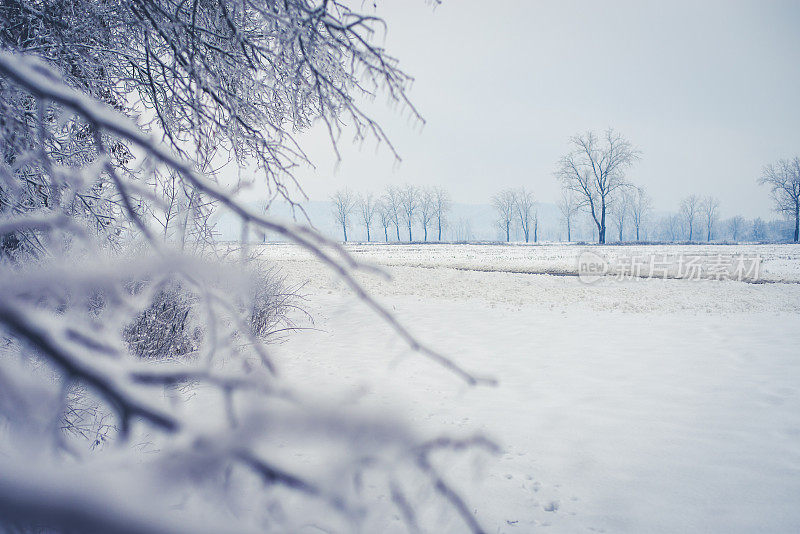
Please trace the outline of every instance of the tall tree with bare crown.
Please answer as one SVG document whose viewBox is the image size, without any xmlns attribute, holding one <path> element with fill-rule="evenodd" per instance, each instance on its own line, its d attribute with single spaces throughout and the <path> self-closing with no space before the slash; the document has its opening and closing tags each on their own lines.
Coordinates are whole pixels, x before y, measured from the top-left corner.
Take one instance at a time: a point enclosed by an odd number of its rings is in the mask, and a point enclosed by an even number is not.
<svg viewBox="0 0 800 534">
<path fill-rule="evenodd" d="M 794 220 L 794 231 L 793 238 L 794 242 L 798 242 L 800 235 L 800 157 L 796 157 L 790 160 L 781 159 L 775 164 L 771 164 L 765 167 L 759 180 L 760 184 L 769 186 L 772 196 L 775 210 Z"/>
<path fill-rule="evenodd" d="M 555 174 L 561 181 L 563 187 L 576 193 L 581 207 L 588 212 L 597 228 L 599 243 L 606 243 L 606 234 L 608 209 L 613 198 L 624 188 L 628 187 L 625 177 L 625 172 L 640 157 L 640 152 L 623 136 L 609 128 L 600 137 L 591 131 L 581 135 L 573 136 L 570 140 L 573 149 L 560 160 Z"/>
</svg>

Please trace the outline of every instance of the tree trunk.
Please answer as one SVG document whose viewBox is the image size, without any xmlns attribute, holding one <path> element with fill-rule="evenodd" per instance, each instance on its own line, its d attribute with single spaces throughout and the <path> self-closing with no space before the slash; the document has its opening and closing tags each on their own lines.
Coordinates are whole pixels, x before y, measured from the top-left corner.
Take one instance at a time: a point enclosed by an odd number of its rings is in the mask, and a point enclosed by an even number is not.
<svg viewBox="0 0 800 534">
<path fill-rule="evenodd" d="M 438 241 L 441 242 L 442 240 L 442 231 L 441 218 L 438 218 Z"/>
<path fill-rule="evenodd" d="M 569 219 L 567 219 L 567 224 L 568 238 L 568 242 L 571 242 L 571 228 Z"/>
<path fill-rule="evenodd" d="M 636 241 L 639 242 L 640 240 L 640 229 L 638 225 L 636 227 Z"/>
<path fill-rule="evenodd" d="M 385 235 L 385 240 L 388 244 L 388 227 L 384 227 Z"/>
<path fill-rule="evenodd" d="M 537 215 L 537 220 L 535 221 L 534 228 L 534 243 L 538 243 L 538 217 Z"/>
<path fill-rule="evenodd" d="M 366 229 L 367 238 L 367 242 L 370 242 L 370 235 L 369 226 L 367 226 Z"/>
<path fill-rule="evenodd" d="M 510 224 L 507 220 L 506 225 L 506 241 L 509 242 L 510 240 L 510 231 L 509 233 L 510 228 Z"/>
<path fill-rule="evenodd" d="M 800 203 L 796 203 L 795 212 L 795 221 L 794 238 L 794 242 L 798 242 L 800 235 Z"/>
<path fill-rule="evenodd" d="M 399 225 L 395 225 L 397 237 L 397 241 L 399 242 L 400 240 Z"/>
<path fill-rule="evenodd" d="M 343 223 L 342 222 L 342 227 L 344 236 L 344 242 L 348 242 L 347 241 L 346 225 Z"/>
<path fill-rule="evenodd" d="M 424 241 L 427 242 L 427 225 L 425 225 L 424 230 Z"/>
<path fill-rule="evenodd" d="M 601 222 L 598 228 L 598 240 L 599 244 L 605 244 L 605 240 L 606 226 L 605 222 L 606 218 L 606 210 L 604 202 L 601 211 Z"/>
<path fill-rule="evenodd" d="M 409 244 L 412 240 L 412 226 L 410 221 L 408 224 L 409 242 Z"/>
</svg>

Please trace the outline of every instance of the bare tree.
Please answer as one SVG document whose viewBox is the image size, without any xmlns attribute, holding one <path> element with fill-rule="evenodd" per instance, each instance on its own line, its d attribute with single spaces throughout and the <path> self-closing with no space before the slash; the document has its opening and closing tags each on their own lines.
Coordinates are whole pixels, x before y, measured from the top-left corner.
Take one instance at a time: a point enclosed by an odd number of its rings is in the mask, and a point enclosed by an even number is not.
<svg viewBox="0 0 800 534">
<path fill-rule="evenodd" d="M 446 189 L 436 186 L 433 191 L 433 196 L 435 215 L 437 222 L 438 235 L 437 239 L 440 243 L 442 240 L 442 233 L 447 221 L 447 215 L 451 207 L 450 195 Z"/>
<path fill-rule="evenodd" d="M 598 230 L 598 243 L 605 243 L 607 210 L 614 196 L 623 188 L 627 186 L 624 173 L 639 157 L 640 152 L 628 141 L 612 129 L 607 129 L 600 140 L 591 130 L 584 135 L 576 135 L 569 140 L 574 149 L 561 159 L 556 175 L 561 181 L 564 188 L 575 192 L 580 200 L 580 205 L 589 212 Z"/>
<path fill-rule="evenodd" d="M 631 205 L 631 201 L 628 189 L 622 189 L 618 195 L 613 201 L 610 206 L 610 214 L 617 227 L 618 233 L 618 241 L 621 242 L 624 240 L 624 232 L 625 222 L 630 212 Z"/>
<path fill-rule="evenodd" d="M 356 201 L 356 197 L 349 189 L 345 188 L 335 192 L 331 198 L 333 213 L 336 221 L 341 227 L 343 232 L 344 242 L 348 242 L 347 229 L 350 225 L 350 215 L 355 207 Z"/>
<path fill-rule="evenodd" d="M 432 223 L 436 216 L 435 192 L 429 188 L 424 188 L 419 191 L 419 219 L 424 231 L 424 241 L 427 242 L 428 238 L 428 229 Z"/>
<path fill-rule="evenodd" d="M 692 242 L 694 228 L 696 224 L 696 221 L 701 211 L 701 198 L 697 195 L 693 194 L 681 200 L 680 213 L 688 235 L 687 240 Z"/>
<path fill-rule="evenodd" d="M 260 203 L 260 207 L 259 211 L 265 216 L 269 216 L 272 205 L 272 198 L 268 198 L 262 203 Z M 266 231 L 261 230 L 257 228 L 257 234 L 263 244 L 268 241 L 269 237 Z"/>
<path fill-rule="evenodd" d="M 679 240 L 682 237 L 683 233 L 682 217 L 678 214 L 673 213 L 666 216 L 660 221 L 660 231 L 662 238 L 666 241 L 674 242 Z"/>
<path fill-rule="evenodd" d="M 407 184 L 399 190 L 399 198 L 401 214 L 408 231 L 408 241 L 412 242 L 412 226 L 420 206 L 420 194 L 418 189 L 411 184 Z"/>
<path fill-rule="evenodd" d="M 377 207 L 376 209 L 381 225 L 384 230 L 385 242 L 388 242 L 388 229 L 392 223 L 392 217 L 390 211 L 385 202 L 381 201 L 377 203 Z"/>
<path fill-rule="evenodd" d="M 632 190 L 630 206 L 632 221 L 635 227 L 636 241 L 640 241 L 640 232 L 652 208 L 652 204 L 651 199 L 643 187 L 637 187 Z"/>
<path fill-rule="evenodd" d="M 400 235 L 399 230 L 402 213 L 402 204 L 401 200 L 402 194 L 400 189 L 393 185 L 389 185 L 384 194 L 382 202 L 388 216 L 395 228 L 397 241 L 400 241 Z"/>
<path fill-rule="evenodd" d="M 151 186 L 161 202 L 156 203 L 152 202 L 143 204 L 144 210 L 160 229 L 164 241 L 177 241 L 183 250 L 188 244 L 199 250 L 213 246 L 214 239 L 213 232 L 213 225 L 210 221 L 215 204 L 203 195 L 185 186 L 178 175 L 173 172 L 163 173 L 155 172 Z M 261 237 L 266 241 L 266 233 Z"/>
<path fill-rule="evenodd" d="M 561 193 L 561 198 L 558 206 L 564 219 L 567 231 L 567 241 L 570 242 L 572 233 L 572 221 L 579 208 L 579 203 L 573 190 L 564 188 Z"/>
<path fill-rule="evenodd" d="M 469 242 L 473 240 L 474 236 L 473 237 L 472 227 L 469 219 L 461 217 L 454 224 L 452 231 L 453 231 L 453 239 L 457 242 Z"/>
<path fill-rule="evenodd" d="M 760 184 L 769 186 L 776 211 L 794 219 L 794 242 L 798 242 L 800 235 L 800 156 L 790 160 L 779 160 L 776 165 L 771 164 L 765 167 L 759 180 Z"/>
<path fill-rule="evenodd" d="M 767 230 L 766 224 L 762 218 L 758 217 L 759 218 L 754 219 L 752 224 L 751 231 L 751 236 L 753 240 L 759 242 L 763 242 L 768 239 Z"/>
<path fill-rule="evenodd" d="M 730 234 L 733 241 L 737 242 L 739 239 L 746 226 L 746 222 L 743 216 L 737 215 L 728 220 L 727 224 L 728 230 Z"/>
<path fill-rule="evenodd" d="M 532 192 L 527 191 L 524 187 L 517 190 L 514 194 L 514 206 L 519 224 L 524 236 L 526 243 L 529 242 L 531 225 L 535 218 L 534 226 L 537 226 L 538 220 L 535 216 L 534 211 L 534 198 Z"/>
<path fill-rule="evenodd" d="M 515 216 L 516 196 L 515 191 L 508 189 L 499 193 L 493 197 L 492 204 L 496 211 L 498 216 L 497 223 L 498 227 L 505 233 L 506 242 L 510 241 L 511 226 Z"/>
<path fill-rule="evenodd" d="M 165 241 L 169 239 L 176 221 L 182 211 L 181 206 L 182 195 L 180 177 L 173 173 L 168 173 L 165 175 L 158 175 L 153 178 L 155 178 L 153 186 L 162 193 L 164 201 L 160 210 L 151 208 L 151 216 L 156 223 L 163 228 L 163 238 Z"/>
<path fill-rule="evenodd" d="M 370 242 L 370 228 L 375 214 L 377 210 L 377 203 L 372 192 L 358 195 L 357 205 L 360 217 L 366 231 L 367 242 Z"/>
<path fill-rule="evenodd" d="M 711 240 L 713 228 L 718 218 L 719 200 L 710 195 L 703 198 L 700 205 L 700 209 L 705 225 L 707 241 Z"/>
</svg>

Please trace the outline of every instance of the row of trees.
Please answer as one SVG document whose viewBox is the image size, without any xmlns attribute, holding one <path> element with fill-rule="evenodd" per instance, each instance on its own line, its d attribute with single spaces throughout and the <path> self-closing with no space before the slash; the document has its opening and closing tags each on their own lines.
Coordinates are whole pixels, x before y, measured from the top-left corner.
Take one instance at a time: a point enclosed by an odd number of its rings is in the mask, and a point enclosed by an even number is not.
<svg viewBox="0 0 800 534">
<path fill-rule="evenodd" d="M 625 229 L 631 225 L 635 231 L 635 239 L 638 241 L 642 239 L 646 223 L 652 208 L 652 200 L 643 187 L 631 186 L 621 191 L 618 198 L 613 202 L 607 201 L 605 218 L 601 213 L 600 217 L 601 225 L 597 224 L 597 218 L 592 215 L 591 210 L 581 210 L 587 206 L 586 202 L 571 189 L 564 187 L 558 206 L 567 234 L 567 241 L 572 241 L 572 232 L 575 220 L 583 211 L 587 211 L 596 229 L 598 236 L 601 235 L 601 227 L 607 227 L 607 221 L 611 220 L 616 228 L 619 241 L 624 241 Z M 603 242 L 605 242 L 605 234 L 603 234 Z"/>
<path fill-rule="evenodd" d="M 567 241 L 572 241 L 575 222 L 582 216 L 588 217 L 594 227 L 594 238 L 601 244 L 607 242 L 609 228 L 615 231 L 616 241 L 654 239 L 666 241 L 709 241 L 722 238 L 734 240 L 747 239 L 759 240 L 784 238 L 784 230 L 778 221 L 768 223 L 760 219 L 748 221 L 741 216 L 733 216 L 720 225 L 720 200 L 713 196 L 689 195 L 682 200 L 677 212 L 663 217 L 659 221 L 652 220 L 653 200 L 645 189 L 630 182 L 626 176 L 627 170 L 639 159 L 641 152 L 629 141 L 611 128 L 599 135 L 591 131 L 571 138 L 572 150 L 559 161 L 555 175 L 562 185 L 562 194 L 558 204 Z M 335 219 L 340 226 L 345 242 L 353 218 L 357 217 L 365 229 L 368 242 L 375 221 L 384 229 L 384 240 L 389 241 L 389 229 L 393 227 L 397 240 L 401 241 L 400 228 L 407 230 L 408 241 L 413 241 L 413 226 L 418 223 L 423 230 L 423 240 L 428 242 L 430 229 L 436 229 L 436 240 L 441 242 L 451 204 L 449 193 L 441 187 L 427 188 L 407 184 L 400 187 L 391 185 L 378 197 L 371 193 L 356 194 L 347 189 L 338 190 L 332 197 Z M 491 202 L 496 214 L 496 225 L 501 236 L 508 242 L 516 233 L 526 242 L 538 242 L 540 235 L 540 219 L 532 192 L 524 188 L 502 190 L 493 197 Z M 766 166 L 758 182 L 770 187 L 776 211 L 794 222 L 793 241 L 800 239 L 800 157 Z"/>
<path fill-rule="evenodd" d="M 675 212 L 656 217 L 648 204 L 630 207 L 626 217 L 622 211 L 627 202 L 623 201 L 613 207 L 609 212 L 611 226 L 615 231 L 613 237 L 617 242 L 628 241 L 652 241 L 675 242 L 700 241 L 785 241 L 793 238 L 794 224 L 784 219 L 778 219 L 767 221 L 761 218 L 748 219 L 740 215 L 734 215 L 723 219 L 720 215 L 720 202 L 716 197 L 708 196 L 690 195 L 683 199 Z M 588 214 L 577 211 L 569 222 L 562 208 L 561 223 L 564 232 L 559 234 L 559 239 L 570 238 L 568 227 L 572 226 L 574 238 L 576 224 L 585 239 L 587 224 L 595 225 Z M 597 240 L 597 231 L 595 226 L 594 232 L 589 232 Z"/>
<path fill-rule="evenodd" d="M 356 193 L 347 188 L 336 191 L 331 198 L 335 220 L 341 228 L 344 240 L 348 241 L 347 231 L 352 225 L 353 219 L 357 218 L 365 228 L 367 241 L 371 241 L 371 230 L 376 222 L 383 229 L 385 241 L 389 241 L 389 229 L 393 228 L 398 242 L 401 240 L 401 227 L 407 232 L 409 242 L 413 241 L 413 229 L 418 222 L 423 230 L 423 239 L 427 242 L 429 238 L 429 230 L 435 231 L 437 241 L 441 241 L 451 206 L 451 199 L 448 191 L 440 187 L 420 187 L 409 184 L 401 186 L 389 185 L 381 196 L 376 196 L 373 192 Z"/>
<path fill-rule="evenodd" d="M 723 220 L 720 216 L 720 200 L 714 196 L 689 195 L 682 200 L 676 212 L 654 218 L 652 198 L 643 187 L 628 184 L 606 205 L 607 242 L 614 240 L 618 242 L 654 240 L 672 242 L 726 240 L 730 241 L 749 240 L 755 241 L 784 240 L 790 237 L 786 224 L 782 220 L 766 221 L 760 218 L 749 220 L 740 215 L 735 215 Z M 495 195 L 492 202 L 497 216 L 497 226 L 502 237 L 509 242 L 516 233 L 518 239 L 530 240 L 528 221 L 532 221 L 533 241 L 537 243 L 542 234 L 540 227 L 540 216 L 532 201 L 532 195 L 528 191 L 508 189 Z M 558 203 L 560 224 L 556 231 L 552 226 L 544 229 L 545 238 L 571 241 L 577 236 L 579 240 L 587 239 L 587 222 L 592 228 L 588 232 L 597 241 L 599 237 L 597 221 L 575 192 L 565 188 Z M 794 214 L 794 204 L 783 203 L 789 207 L 780 210 Z"/>
<path fill-rule="evenodd" d="M 778 219 L 766 222 L 763 218 L 747 219 L 739 214 L 725 219 L 715 219 L 712 229 L 711 239 L 726 241 L 782 241 L 788 239 L 791 235 L 784 220 Z M 667 215 L 652 223 L 650 239 L 672 242 L 688 241 L 689 229 L 684 215 L 679 212 Z"/>
<path fill-rule="evenodd" d="M 783 221 L 749 220 L 738 214 L 725 219 L 720 218 L 720 200 L 714 196 L 689 195 L 682 200 L 675 212 L 655 217 L 652 198 L 644 187 L 629 184 L 606 207 L 606 241 L 661 241 L 676 242 L 726 240 L 730 241 L 749 240 L 757 241 L 790 239 L 791 235 Z M 383 229 L 382 240 L 414 241 L 414 232 L 422 228 L 422 240 L 443 240 L 468 241 L 475 238 L 473 221 L 463 218 L 450 220 L 451 205 L 449 193 L 444 188 L 422 188 L 407 185 L 388 187 L 380 197 L 371 192 L 359 193 L 346 189 L 339 190 L 332 197 L 334 217 L 346 242 L 353 227 L 362 227 L 367 241 L 373 241 L 375 229 Z M 572 190 L 564 189 L 557 204 L 560 221 L 556 224 L 554 215 L 542 217 L 532 192 L 524 188 L 502 190 L 492 197 L 497 237 L 506 241 L 521 240 L 534 243 L 542 239 L 580 241 L 599 238 L 598 226 L 590 211 L 583 208 L 579 197 Z"/>
<path fill-rule="evenodd" d="M 792 234 L 786 221 L 778 219 L 767 222 L 761 218 L 747 219 L 739 214 L 723 219 L 720 215 L 720 200 L 713 196 L 689 195 L 683 199 L 676 211 L 656 218 L 653 212 L 651 200 L 643 188 L 637 187 L 625 191 L 617 202 L 609 210 L 610 227 L 615 231 L 613 238 L 618 242 L 629 241 L 654 241 L 675 242 L 698 241 L 780 241 L 792 238 Z M 567 241 L 572 239 L 571 231 L 578 222 L 579 228 L 584 229 L 587 216 L 594 226 L 594 222 L 589 215 L 577 209 L 573 211 L 574 205 L 565 194 L 560 203 L 562 225 L 566 232 Z M 598 231 L 595 226 L 593 234 L 596 240 Z"/>
<path fill-rule="evenodd" d="M 705 234 L 705 240 L 710 242 L 719 214 L 719 200 L 712 196 L 701 197 L 695 194 L 686 197 L 681 203 L 679 214 L 684 223 L 684 227 L 688 233 L 687 240 L 692 241 L 696 235 L 695 230 L 699 224 L 699 229 L 703 230 Z"/>
<path fill-rule="evenodd" d="M 619 241 L 624 241 L 624 231 L 628 220 L 635 227 L 635 240 L 641 240 L 644 224 L 652 209 L 652 201 L 643 188 L 634 185 L 626 179 L 626 172 L 639 158 L 641 153 L 626 139 L 612 129 L 608 129 L 600 137 L 591 131 L 571 138 L 572 150 L 560 160 L 555 175 L 561 181 L 563 192 L 559 205 L 567 230 L 567 239 L 571 240 L 571 219 L 580 211 L 586 212 L 596 226 L 598 243 L 605 243 L 609 218 L 616 227 Z M 661 223 L 668 231 L 671 240 L 683 238 L 690 241 L 700 238 L 711 242 L 718 222 L 720 201 L 712 196 L 690 195 L 682 201 L 678 213 L 669 216 Z M 789 160 L 781 160 L 765 167 L 758 183 L 770 187 L 776 211 L 794 221 L 793 241 L 797 242 L 800 237 L 800 157 Z M 743 217 L 737 216 L 726 222 L 734 240 L 738 240 L 747 225 Z M 755 219 L 749 235 L 757 240 L 764 239 L 760 226 L 767 226 L 761 219 Z"/>
<path fill-rule="evenodd" d="M 539 223 L 538 212 L 535 207 L 534 195 L 524 188 L 504 190 L 493 197 L 492 204 L 498 214 L 497 226 L 504 232 L 506 242 L 510 241 L 512 225 L 517 224 L 523 235 L 525 242 L 529 242 L 532 236 L 534 242 L 538 242 L 538 231 Z"/>
</svg>

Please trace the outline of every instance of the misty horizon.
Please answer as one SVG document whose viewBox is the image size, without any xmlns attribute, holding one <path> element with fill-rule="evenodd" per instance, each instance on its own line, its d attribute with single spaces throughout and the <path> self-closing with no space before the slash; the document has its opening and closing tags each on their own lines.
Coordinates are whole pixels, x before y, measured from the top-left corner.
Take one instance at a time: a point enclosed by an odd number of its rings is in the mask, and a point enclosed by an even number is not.
<svg viewBox="0 0 800 534">
<path fill-rule="evenodd" d="M 437 6 L 389 1 L 367 9 L 386 20 L 389 30 L 380 41 L 415 79 L 409 98 L 427 122 L 420 124 L 401 106 L 385 110 L 383 97 L 364 104 L 377 117 L 403 161 L 398 163 L 387 145 L 376 146 L 374 139 L 355 145 L 346 126 L 337 143 L 342 159 L 338 163 L 325 128 L 321 124 L 299 137 L 316 168 L 298 168 L 297 176 L 309 200 L 327 200 L 339 187 L 378 192 L 392 182 L 449 187 L 456 202 L 481 204 L 490 200 L 500 189 L 522 187 L 532 190 L 538 201 L 556 203 L 561 187 L 553 174 L 573 135 L 614 127 L 642 152 L 641 160 L 628 171 L 628 179 L 650 191 L 656 211 L 677 211 L 681 199 L 691 194 L 719 196 L 722 216 L 775 217 L 767 189 L 756 184 L 764 166 L 795 155 L 800 143 L 800 111 L 794 103 L 794 93 L 800 85 L 800 39 L 790 24 L 800 19 L 800 5 L 790 2 L 682 2 L 659 5 L 636 2 L 616 2 L 600 5 L 574 2 L 500 3 L 488 13 L 478 2 L 446 2 Z M 262 194 L 252 189 L 246 196 L 256 199 Z"/>
</svg>

